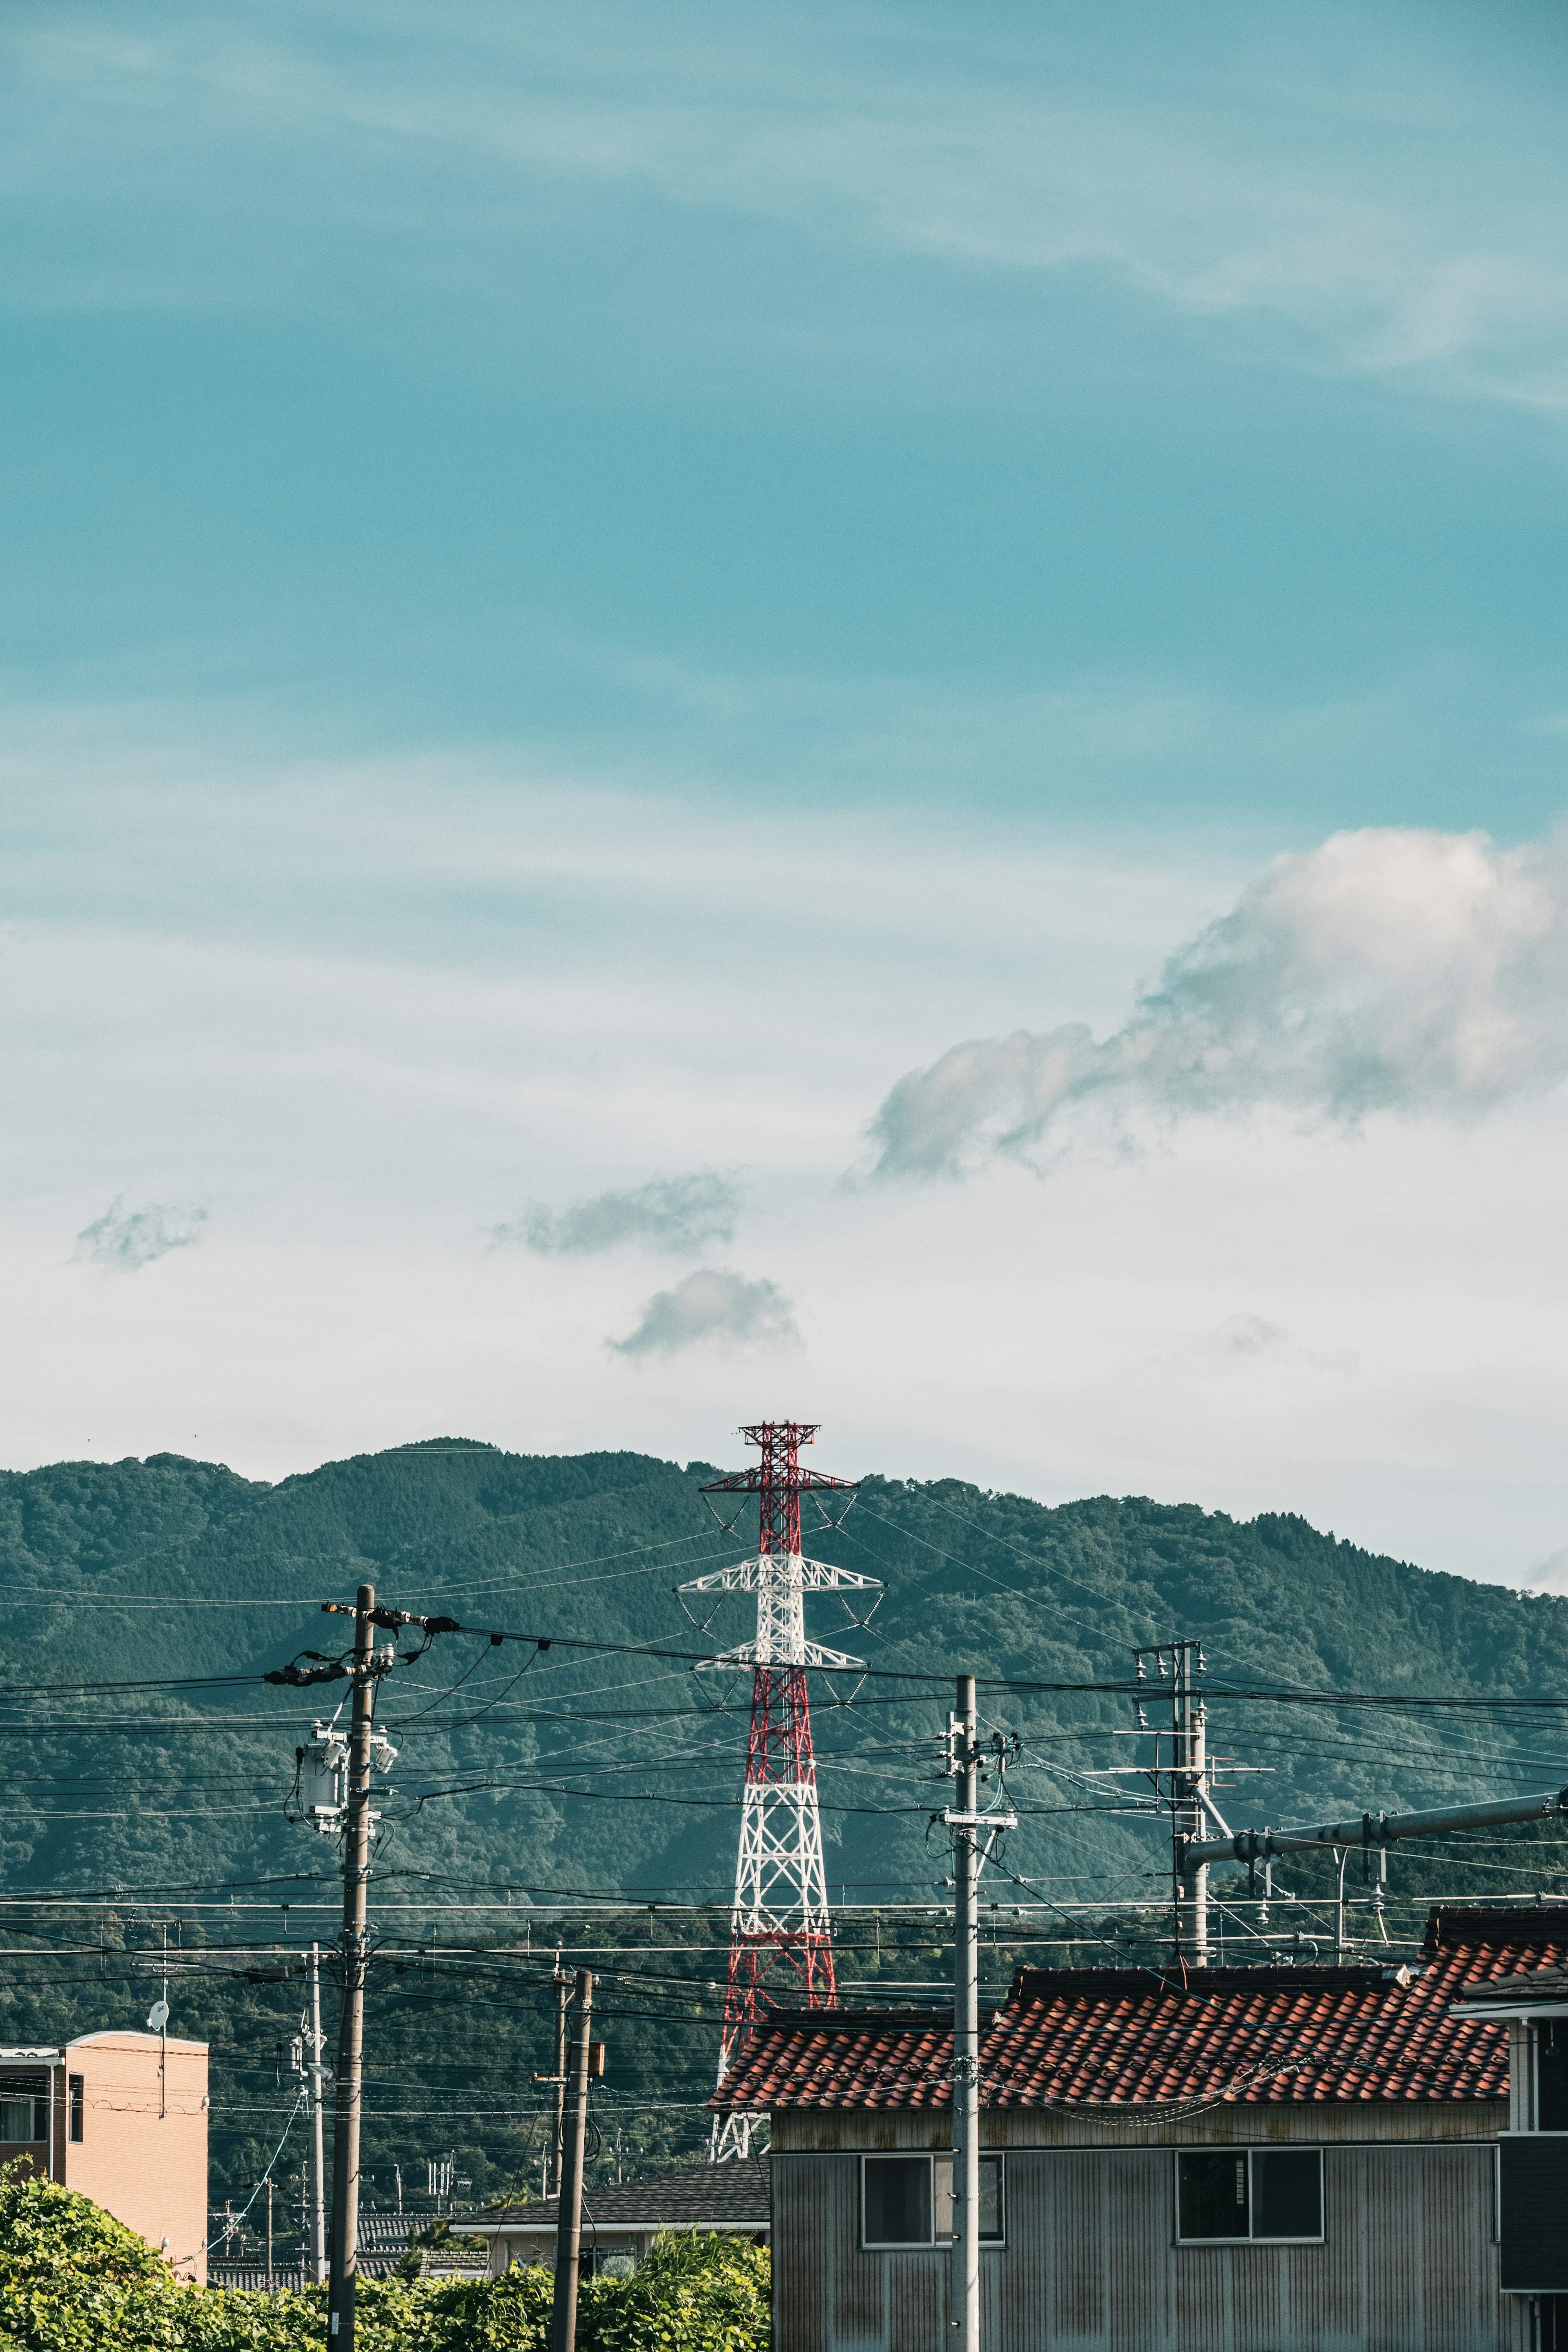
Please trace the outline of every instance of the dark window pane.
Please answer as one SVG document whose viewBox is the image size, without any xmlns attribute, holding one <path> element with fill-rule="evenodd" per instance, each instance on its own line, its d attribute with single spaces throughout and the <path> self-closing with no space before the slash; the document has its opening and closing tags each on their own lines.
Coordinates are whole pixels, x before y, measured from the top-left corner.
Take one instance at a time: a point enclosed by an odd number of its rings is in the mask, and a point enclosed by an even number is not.
<svg viewBox="0 0 1568 2352">
<path fill-rule="evenodd" d="M 982 2241 L 999 2242 L 1004 2235 L 1003 2189 L 1003 2158 L 983 2156 L 980 2160 L 980 2210 L 979 2234 Z"/>
<path fill-rule="evenodd" d="M 1552 2021 L 1538 2026 L 1537 2067 L 1537 2128 L 1543 2131 L 1568 2130 L 1568 2025 Z"/>
<path fill-rule="evenodd" d="M 929 2158 L 921 2157 L 868 2157 L 864 2160 L 865 2241 L 868 2244 L 924 2244 L 931 2240 L 931 2168 Z"/>
<path fill-rule="evenodd" d="M 1178 2235 L 1184 2239 L 1210 2240 L 1247 2238 L 1248 2231 L 1247 2168 L 1246 2154 L 1208 2151 L 1178 2156 Z"/>
<path fill-rule="evenodd" d="M 69 2137 L 73 2143 L 82 2143 L 84 2136 L 84 2076 L 73 2074 L 68 2077 Z"/>
<path fill-rule="evenodd" d="M 1316 2239 L 1321 2235 L 1321 2158 L 1318 2150 L 1278 2149 L 1253 2152 L 1253 2237 L 1260 2239 Z"/>
</svg>

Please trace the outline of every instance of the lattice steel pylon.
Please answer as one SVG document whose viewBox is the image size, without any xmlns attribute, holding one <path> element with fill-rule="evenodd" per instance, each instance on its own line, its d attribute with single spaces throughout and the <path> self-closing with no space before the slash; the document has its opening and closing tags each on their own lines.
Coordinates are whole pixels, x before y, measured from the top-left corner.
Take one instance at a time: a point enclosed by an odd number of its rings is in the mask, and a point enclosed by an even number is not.
<svg viewBox="0 0 1568 2352">
<path fill-rule="evenodd" d="M 805 1672 L 809 1666 L 854 1670 L 863 1662 L 805 1639 L 804 1601 L 806 1591 L 881 1591 L 881 1580 L 802 1557 L 801 1494 L 833 1489 L 852 1496 L 855 1484 L 799 1467 L 798 1448 L 814 1441 L 817 1424 L 782 1423 L 746 1426 L 741 1433 L 762 1451 L 759 1465 L 705 1485 L 703 1494 L 757 1494 L 761 1512 L 757 1556 L 683 1584 L 682 1593 L 756 1592 L 756 1639 L 704 1664 L 709 1672 L 753 1665 L 752 1696 L 718 2078 L 721 2087 L 738 2042 L 764 2014 L 763 1979 L 778 1966 L 792 1969 L 808 2009 L 834 2002 L 836 1984 Z M 710 2150 L 714 2162 L 751 2154 L 752 2117 L 715 2115 Z"/>
</svg>

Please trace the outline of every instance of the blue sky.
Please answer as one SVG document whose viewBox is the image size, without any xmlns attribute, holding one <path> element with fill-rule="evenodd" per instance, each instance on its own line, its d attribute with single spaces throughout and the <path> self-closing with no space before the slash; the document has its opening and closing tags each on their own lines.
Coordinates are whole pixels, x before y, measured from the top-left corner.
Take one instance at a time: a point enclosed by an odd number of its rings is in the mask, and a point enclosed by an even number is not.
<svg viewBox="0 0 1568 2352">
<path fill-rule="evenodd" d="M 5 1459 L 184 1445 L 265 1475 L 445 1425 L 524 1445 L 637 1444 L 716 1457 L 741 1417 L 820 1412 L 839 1466 L 959 1472 L 1053 1497 L 1102 1487 L 1307 1514 L 1398 1553 L 1519 1582 L 1568 1549 L 1551 1457 L 1563 1402 L 1559 824 L 1568 752 L 1564 23 L 1547 6 L 1355 9 L 816 8 L 40 5 L 18 0 L 2 30 L 5 438 L 0 488 L 8 1126 L 0 1249 L 29 1340 L 0 1395 Z M 660 1235 L 658 1185 L 731 1187 L 730 1225 Z M 604 1199 L 571 1250 L 526 1240 Z"/>
</svg>

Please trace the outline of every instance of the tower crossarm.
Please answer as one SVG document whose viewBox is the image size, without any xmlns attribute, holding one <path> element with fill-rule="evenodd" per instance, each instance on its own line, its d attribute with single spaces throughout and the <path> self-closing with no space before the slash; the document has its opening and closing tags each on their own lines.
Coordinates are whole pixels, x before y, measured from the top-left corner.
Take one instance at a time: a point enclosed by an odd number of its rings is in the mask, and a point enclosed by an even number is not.
<svg viewBox="0 0 1568 2352">
<path fill-rule="evenodd" d="M 681 1592 L 756 1591 L 764 1587 L 807 1591 L 885 1590 L 882 1580 L 795 1555 L 768 1553 L 753 1555 L 725 1568 L 682 1583 L 676 1589 Z"/>
<path fill-rule="evenodd" d="M 712 1659 L 700 1662 L 696 1668 L 697 1672 L 721 1671 L 761 1664 L 775 1667 L 804 1666 L 831 1670 L 865 1671 L 865 1662 L 847 1654 L 808 1641 L 803 1641 L 799 1645 L 804 1654 L 800 1657 L 784 1660 L 774 1657 L 763 1658 L 759 1654 L 760 1645 L 754 1642 L 742 1644 Z"/>
</svg>

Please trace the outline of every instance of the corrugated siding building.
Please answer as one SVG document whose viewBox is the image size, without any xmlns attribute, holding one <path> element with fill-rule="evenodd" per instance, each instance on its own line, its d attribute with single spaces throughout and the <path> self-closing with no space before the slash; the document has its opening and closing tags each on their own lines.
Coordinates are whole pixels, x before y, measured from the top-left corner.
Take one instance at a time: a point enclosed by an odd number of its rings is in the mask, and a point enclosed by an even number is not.
<svg viewBox="0 0 1568 2352">
<path fill-rule="evenodd" d="M 1434 1913 L 1421 1962 L 1412 1969 L 1311 1968 L 1197 1971 L 1022 1970 L 983 2032 L 983 2324 L 985 2352 L 1551 2352 L 1568 2307 L 1542 2294 L 1505 2291 L 1499 2237 L 1499 2152 L 1510 2135 L 1510 2021 L 1471 2005 L 1488 1986 L 1568 1958 L 1568 1908 Z M 772 2117 L 775 2352 L 934 2352 L 950 2341 L 951 2026 L 940 2012 L 838 2012 L 774 2017 L 728 2078 L 725 2102 Z"/>
</svg>

